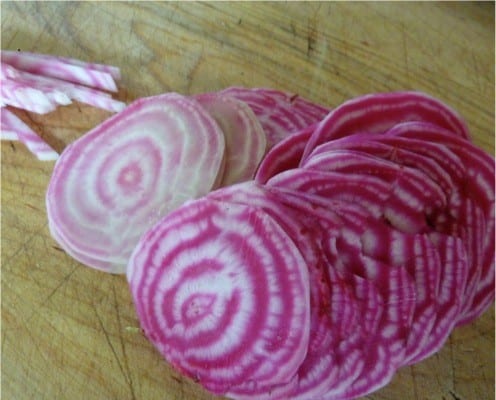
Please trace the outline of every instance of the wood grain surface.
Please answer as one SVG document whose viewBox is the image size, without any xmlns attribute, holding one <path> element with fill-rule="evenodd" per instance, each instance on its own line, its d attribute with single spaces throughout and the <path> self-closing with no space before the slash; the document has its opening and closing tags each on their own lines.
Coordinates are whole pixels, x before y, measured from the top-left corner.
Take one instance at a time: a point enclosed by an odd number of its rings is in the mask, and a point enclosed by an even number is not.
<svg viewBox="0 0 496 400">
<path fill-rule="evenodd" d="M 267 86 L 294 92 L 310 99 L 333 106 L 363 93 L 408 89 L 423 90 L 453 106 L 466 118 L 476 144 L 494 155 L 494 3 L 278 3 L 30 2 L 2 2 L 1 7 L 1 48 L 50 53 L 120 66 L 123 77 L 117 97 L 124 101 L 168 91 L 191 93 L 220 89 L 230 85 Z M 141 334 L 124 276 L 109 275 L 84 267 L 61 251 L 48 233 L 44 196 L 54 163 L 38 161 L 18 142 L 1 142 L 1 180 L 2 398 L 6 400 L 51 399 L 207 400 L 216 398 L 173 371 Z M 418 365 L 401 369 L 388 386 L 366 398 L 370 400 L 494 400 L 494 305 L 476 322 L 456 330 L 440 352 Z M 75 103 L 44 116 L 18 112 L 20 116 L 58 151 L 111 114 Z"/>
</svg>

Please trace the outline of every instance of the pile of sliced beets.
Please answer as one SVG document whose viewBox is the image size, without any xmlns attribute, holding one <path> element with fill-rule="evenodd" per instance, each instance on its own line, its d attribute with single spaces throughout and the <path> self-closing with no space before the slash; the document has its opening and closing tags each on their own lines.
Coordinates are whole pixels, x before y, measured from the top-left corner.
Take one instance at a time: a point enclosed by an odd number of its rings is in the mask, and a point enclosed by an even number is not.
<svg viewBox="0 0 496 400">
<path fill-rule="evenodd" d="M 49 225 L 52 235 L 69 254 L 88 266 L 112 273 L 126 273 L 141 325 L 146 336 L 172 366 L 213 393 L 236 399 L 346 400 L 364 396 L 386 385 L 400 367 L 416 363 L 440 350 L 454 328 L 472 321 L 494 303 L 495 170 L 493 158 L 471 142 L 467 128 L 458 114 L 438 100 L 416 91 L 372 94 L 347 101 L 332 110 L 278 90 L 233 87 L 218 92 L 188 96 L 172 93 L 139 99 L 68 146 L 57 160 L 46 196 Z"/>
</svg>

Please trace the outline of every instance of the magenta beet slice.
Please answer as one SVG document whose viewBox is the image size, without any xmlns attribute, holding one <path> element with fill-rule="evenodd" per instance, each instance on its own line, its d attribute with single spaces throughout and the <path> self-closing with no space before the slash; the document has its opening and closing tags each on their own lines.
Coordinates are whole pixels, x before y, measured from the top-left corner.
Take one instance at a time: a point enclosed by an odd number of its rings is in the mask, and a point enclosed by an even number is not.
<svg viewBox="0 0 496 400">
<path fill-rule="evenodd" d="M 46 196 L 48 218 L 52 229 L 57 231 L 55 236 L 63 239 L 60 245 L 75 254 L 83 254 L 88 257 L 79 261 L 87 262 L 88 258 L 100 260 L 106 267 L 96 263 L 89 265 L 110 272 L 123 273 L 129 257 L 140 236 L 161 217 L 189 199 L 199 197 L 209 192 L 215 182 L 224 157 L 224 139 L 222 131 L 214 120 L 197 102 L 177 94 L 166 94 L 136 101 L 120 113 L 113 116 L 68 146 L 62 154 L 55 165 Z"/>
<path fill-rule="evenodd" d="M 328 114 L 329 109 L 309 101 L 293 93 L 289 93 L 267 88 L 254 88 L 230 87 L 219 92 L 220 94 L 234 97 L 247 103 L 253 111 L 259 120 L 267 136 L 267 140 L 269 149 L 289 135 L 323 119 Z"/>
<path fill-rule="evenodd" d="M 376 328 L 383 309 L 383 302 L 375 288 L 364 282 L 362 278 L 348 273 L 346 280 L 330 267 L 319 244 L 322 239 L 322 227 L 317 219 L 290 207 L 283 205 L 271 191 L 259 184 L 247 182 L 210 193 L 207 197 L 227 202 L 246 204 L 261 208 L 277 221 L 298 247 L 308 267 L 310 280 L 310 305 L 311 309 L 310 338 L 307 354 L 296 374 L 296 385 L 285 392 L 277 391 L 282 398 L 303 399 L 313 399 L 330 392 L 339 392 L 358 377 L 367 359 L 367 336 Z M 342 221 L 329 215 L 326 219 L 325 228 L 327 234 L 337 233 Z M 364 312 L 368 317 L 363 319 Z"/>
<path fill-rule="evenodd" d="M 354 287 L 357 295 L 359 289 L 356 280 L 360 279 L 370 283 L 381 300 L 383 312 L 364 322 L 369 329 L 365 338 L 361 360 L 363 368 L 361 373 L 352 380 L 329 389 L 322 398 L 352 398 L 369 393 L 388 383 L 403 359 L 410 326 L 414 316 L 416 294 L 413 279 L 404 267 L 391 266 L 365 256 L 360 255 L 359 238 L 364 220 L 357 224 L 353 222 L 360 214 L 360 210 L 350 221 L 346 221 L 341 238 L 327 238 L 330 244 L 326 252 L 329 258 L 330 272 L 340 273 L 348 277 L 348 284 Z M 335 204 L 311 195 L 277 188 L 271 189 L 285 205 L 294 207 L 302 212 L 326 220 L 329 214 L 334 221 L 333 213 L 336 209 Z M 354 212 L 346 211 L 341 217 L 345 218 Z M 377 301 L 370 301 L 374 296 L 370 296 L 368 301 L 377 307 Z M 325 208 L 326 202 L 332 210 L 330 214 Z"/>
<path fill-rule="evenodd" d="M 396 124 L 408 121 L 416 121 L 427 122 L 447 129 L 464 138 L 468 138 L 469 134 L 465 123 L 456 112 L 440 101 L 420 92 L 391 92 L 389 93 L 376 93 L 355 98 L 344 103 L 331 111 L 319 125 L 310 139 L 305 150 L 303 158 L 304 160 L 316 146 L 328 141 L 360 132 L 377 133 L 383 133 Z"/>
<path fill-rule="evenodd" d="M 465 305 L 461 312 L 457 325 L 468 323 L 483 313 L 494 301 L 494 160 L 482 150 L 466 140 L 455 136 L 449 131 L 430 124 L 420 123 L 404 123 L 393 128 L 380 140 L 405 147 L 407 143 L 412 143 L 411 149 L 417 153 L 426 152 L 432 142 L 444 148 L 444 153 L 430 151 L 428 155 L 442 165 L 452 178 L 455 186 L 451 192 L 450 205 L 444 214 L 439 215 L 437 219 L 433 220 L 436 230 L 449 234 L 462 235 L 464 239 L 470 267 L 467 290 L 471 295 L 465 299 Z M 464 166 L 454 168 L 455 159 Z"/>
<path fill-rule="evenodd" d="M 265 183 L 272 177 L 279 173 L 289 169 L 297 168 L 301 160 L 305 146 L 316 125 L 314 124 L 290 135 L 273 146 L 263 159 L 256 173 L 255 180 L 260 183 Z"/>
<path fill-rule="evenodd" d="M 322 144 L 315 149 L 309 157 L 308 164 L 319 163 L 322 155 L 331 151 L 356 151 L 397 164 L 399 167 L 406 166 L 417 169 L 427 175 L 435 182 L 448 194 L 454 189 L 455 182 L 465 174 L 465 167 L 458 157 L 445 147 L 439 144 L 410 138 L 403 140 L 399 140 L 394 143 L 390 143 L 391 138 L 381 135 L 356 134 Z M 388 134 L 400 126 L 396 125 Z M 406 123 L 399 125 L 406 126 Z"/>
<path fill-rule="evenodd" d="M 310 319 L 308 270 L 301 254 L 284 230 L 270 217 L 258 208 L 206 199 L 188 202 L 161 220 L 142 237 L 129 262 L 127 275 L 138 315 L 145 333 L 160 352 L 173 366 L 215 393 L 235 396 L 238 391 L 245 397 L 251 389 L 256 394 L 258 387 L 269 388 L 291 380 L 305 356 L 308 347 Z"/>
<path fill-rule="evenodd" d="M 390 185 L 375 177 L 371 176 L 357 176 L 299 168 L 291 170 L 285 171 L 275 176 L 268 181 L 267 185 L 274 187 L 283 188 L 301 192 L 320 196 L 328 200 L 335 200 L 347 202 L 351 202 L 366 208 L 377 218 L 381 217 L 383 213 L 382 209 L 390 195 L 391 189 Z"/>
<path fill-rule="evenodd" d="M 426 234 L 419 234 L 411 235 L 396 231 L 386 226 L 376 225 L 370 225 L 361 237 L 362 251 L 369 256 L 396 267 L 403 266 L 413 278 L 415 282 L 416 303 L 413 319 L 408 337 L 403 365 L 410 363 L 427 343 L 435 325 L 439 307 L 438 303 L 441 290 L 440 287 L 442 278 L 447 275 L 442 273 L 445 266 L 438 253 L 438 246 L 434 245 Z M 456 288 L 463 291 L 463 287 Z"/>
<path fill-rule="evenodd" d="M 438 291 L 436 321 L 429 334 L 425 343 L 421 345 L 417 354 L 408 361 L 408 364 L 416 363 L 439 351 L 446 341 L 452 330 L 456 325 L 460 311 L 463 305 L 465 289 L 468 271 L 467 256 L 461 239 L 444 235 L 437 233 L 433 233 L 428 236 L 436 247 L 439 254 L 441 266 L 441 274 Z"/>
</svg>

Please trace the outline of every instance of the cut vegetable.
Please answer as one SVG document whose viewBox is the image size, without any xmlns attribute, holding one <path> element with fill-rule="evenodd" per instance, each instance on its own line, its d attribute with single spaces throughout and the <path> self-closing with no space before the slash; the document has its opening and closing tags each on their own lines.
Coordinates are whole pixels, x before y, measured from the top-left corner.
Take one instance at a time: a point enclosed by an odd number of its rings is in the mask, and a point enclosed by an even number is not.
<svg viewBox="0 0 496 400">
<path fill-rule="evenodd" d="M 19 118 L 15 114 L 4 108 L 2 108 L 0 112 L 1 116 L 1 123 L 2 135 L 6 135 L 9 140 L 20 140 L 39 160 L 46 161 L 50 161 L 58 159 L 58 153 L 54 150 L 34 132 Z"/>
<path fill-rule="evenodd" d="M 57 231 L 55 236 L 63 238 L 62 248 L 69 246 L 73 254 L 85 254 L 87 259 L 99 259 L 104 265 L 113 264 L 108 272 L 123 273 L 129 256 L 141 235 L 163 215 L 173 210 L 188 199 L 199 197 L 209 192 L 216 181 L 223 162 L 224 152 L 224 139 L 222 131 L 213 119 L 196 101 L 177 94 L 166 94 L 136 101 L 122 112 L 113 116 L 67 147 L 55 166 L 47 193 L 47 212 L 51 228 Z M 96 268 L 102 268 L 101 264 L 92 264 Z"/>
<path fill-rule="evenodd" d="M 364 132 L 371 133 L 383 133 L 396 124 L 408 121 L 417 121 L 430 123 L 450 130 L 460 137 L 469 138 L 469 133 L 465 123 L 456 112 L 440 101 L 420 92 L 392 92 L 390 93 L 380 93 L 367 95 L 350 100 L 335 108 L 319 125 L 307 144 L 303 157 L 303 161 L 316 146 L 331 140 L 356 133 Z"/>
<path fill-rule="evenodd" d="M 252 179 L 259 164 L 266 151 L 267 143 L 264 131 L 253 112 L 245 103 L 230 97 L 216 94 L 205 94 L 195 96 L 195 98 L 211 115 L 219 125 L 224 133 L 226 152 L 225 160 L 226 164 L 220 187 Z"/>
<path fill-rule="evenodd" d="M 51 100 L 49 96 L 42 91 L 25 84 L 17 82 L 11 79 L 2 79 L 0 93 L 2 103 L 4 104 L 23 109 L 40 114 L 44 114 L 52 111 L 56 109 L 57 105 L 54 101 Z"/>
<path fill-rule="evenodd" d="M 56 164 L 46 197 L 49 228 L 55 240 L 73 257 L 95 269 L 126 274 L 140 323 L 147 337 L 172 366 L 213 393 L 240 400 L 349 400 L 370 394 L 388 383 L 399 368 L 418 362 L 440 350 L 454 328 L 477 317 L 494 301 L 494 160 L 471 143 L 466 125 L 456 112 L 437 100 L 418 92 L 383 93 L 360 97 L 331 110 L 290 94 L 266 88 L 252 89 L 233 87 L 218 92 L 187 96 L 172 93 L 138 100 L 66 148 Z M 13 65 L 2 66 L 2 80 L 39 90 L 51 106 L 60 102 L 57 93 L 119 108 L 110 95 L 82 85 L 15 69 Z M 28 55 L 13 62 L 28 69 L 41 63 L 65 63 L 73 66 L 115 78 L 116 72 L 103 65 L 47 56 Z M 7 125 L 2 113 L 2 136 L 22 140 L 21 133 Z"/>
<path fill-rule="evenodd" d="M 364 343 L 364 352 L 361 358 L 364 364 L 363 371 L 352 381 L 336 389 L 332 389 L 321 398 L 337 399 L 354 398 L 368 393 L 387 384 L 403 359 L 410 327 L 413 321 L 416 298 L 413 279 L 404 268 L 397 266 L 393 268 L 376 260 L 360 255 L 360 235 L 365 226 L 364 221 L 355 219 L 361 214 L 368 218 L 366 213 L 360 212 L 353 218 L 345 221 L 343 234 L 341 238 L 328 237 L 328 241 L 336 243 L 327 252 L 331 262 L 331 268 L 337 268 L 341 273 L 349 276 L 348 281 L 350 285 L 355 285 L 357 276 L 372 283 L 381 296 L 384 309 L 384 313 L 380 319 L 373 318 L 369 328 L 376 326 L 376 330 L 367 330 L 367 338 Z M 277 189 L 279 198 L 285 204 L 298 208 L 301 212 L 318 217 L 322 220 L 328 220 L 329 212 L 326 205 L 334 211 L 338 211 L 334 204 L 306 193 Z M 338 210 L 341 217 L 346 219 L 350 215 L 350 209 L 343 214 Z M 347 202 L 343 208 L 350 207 Z"/>
<path fill-rule="evenodd" d="M 468 271 L 468 267 L 466 255 L 462 241 L 458 238 L 443 235 L 435 233 L 428 236 L 436 247 L 440 256 L 441 268 L 441 277 L 438 290 L 436 320 L 427 337 L 427 341 L 419 347 L 416 355 L 407 360 L 406 364 L 412 364 L 420 361 L 435 353 L 441 349 L 458 320 L 458 316 L 461 310 Z"/>
<path fill-rule="evenodd" d="M 39 55 L 34 53 L 10 51 L 1 51 L 1 55 L 2 61 L 9 64 L 18 69 L 38 75 L 42 75 L 99 89 L 117 92 L 117 87 L 113 78 L 117 71 L 115 67 L 105 66 L 79 62 L 73 59 L 43 55 Z"/>
<path fill-rule="evenodd" d="M 60 80 L 47 76 L 42 76 L 22 71 L 19 71 L 19 76 L 16 80 L 26 85 L 43 91 L 54 92 L 59 92 L 64 94 L 71 99 L 77 100 L 82 103 L 88 104 L 97 108 L 104 109 L 113 112 L 121 111 L 125 107 L 125 103 L 114 99 L 107 93 L 88 87 L 70 82 Z"/>
<path fill-rule="evenodd" d="M 219 92 L 220 94 L 234 97 L 247 103 L 253 111 L 259 120 L 267 136 L 268 147 L 269 149 L 292 133 L 299 131 L 314 123 L 318 122 L 328 114 L 329 109 L 320 105 L 311 102 L 297 95 L 267 88 L 254 88 L 230 87 Z"/>
<path fill-rule="evenodd" d="M 290 135 L 273 146 L 263 159 L 256 173 L 255 180 L 260 183 L 265 183 L 272 177 L 279 173 L 289 169 L 297 168 L 300 162 L 306 145 L 315 128 L 316 124 L 314 124 Z"/>
<path fill-rule="evenodd" d="M 235 397 L 238 392 L 245 398 L 252 392 L 256 394 L 260 386 L 266 390 L 291 380 L 306 354 L 309 337 L 309 285 L 307 268 L 300 253 L 286 233 L 263 211 L 248 206 L 205 199 L 187 203 L 164 218 L 142 237 L 129 262 L 128 277 L 139 317 L 145 333 L 171 364 L 215 393 L 225 394 Z"/>
</svg>

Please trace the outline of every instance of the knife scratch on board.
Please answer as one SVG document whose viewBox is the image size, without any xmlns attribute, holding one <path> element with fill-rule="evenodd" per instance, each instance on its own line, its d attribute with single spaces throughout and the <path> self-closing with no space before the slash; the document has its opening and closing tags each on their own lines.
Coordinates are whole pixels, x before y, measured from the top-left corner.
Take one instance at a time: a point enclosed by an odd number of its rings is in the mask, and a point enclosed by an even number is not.
<svg viewBox="0 0 496 400">
<path fill-rule="evenodd" d="M 112 285 L 113 299 L 114 307 L 117 319 L 119 338 L 124 362 L 124 366 L 126 371 L 127 379 L 125 376 L 125 379 L 129 387 L 130 392 L 132 400 L 136 400 L 136 397 L 132 375 L 129 366 L 127 354 L 125 345 L 122 333 L 123 333 L 120 312 L 118 304 L 119 304 L 117 297 L 115 286 L 115 281 Z"/>
<path fill-rule="evenodd" d="M 107 343 L 115 359 L 123 377 L 127 384 L 129 385 L 128 377 L 125 371 L 117 353 L 108 333 L 102 320 L 99 314 L 96 306 L 93 301 L 91 304 L 98 321 L 100 327 L 104 334 Z M 136 400 L 135 394 L 133 390 L 131 393 L 132 400 Z"/>
<path fill-rule="evenodd" d="M 41 211 L 38 207 L 37 207 L 33 205 L 26 202 L 22 203 L 29 208 L 33 209 L 34 210 L 42 212 Z"/>
<path fill-rule="evenodd" d="M 76 271 L 77 265 L 73 265 L 72 269 L 65 275 L 54 289 L 49 293 L 45 299 L 41 304 L 42 306 L 49 302 L 51 298 L 55 295 L 55 293 L 59 291 L 59 289 L 67 283 L 74 273 Z"/>
</svg>

